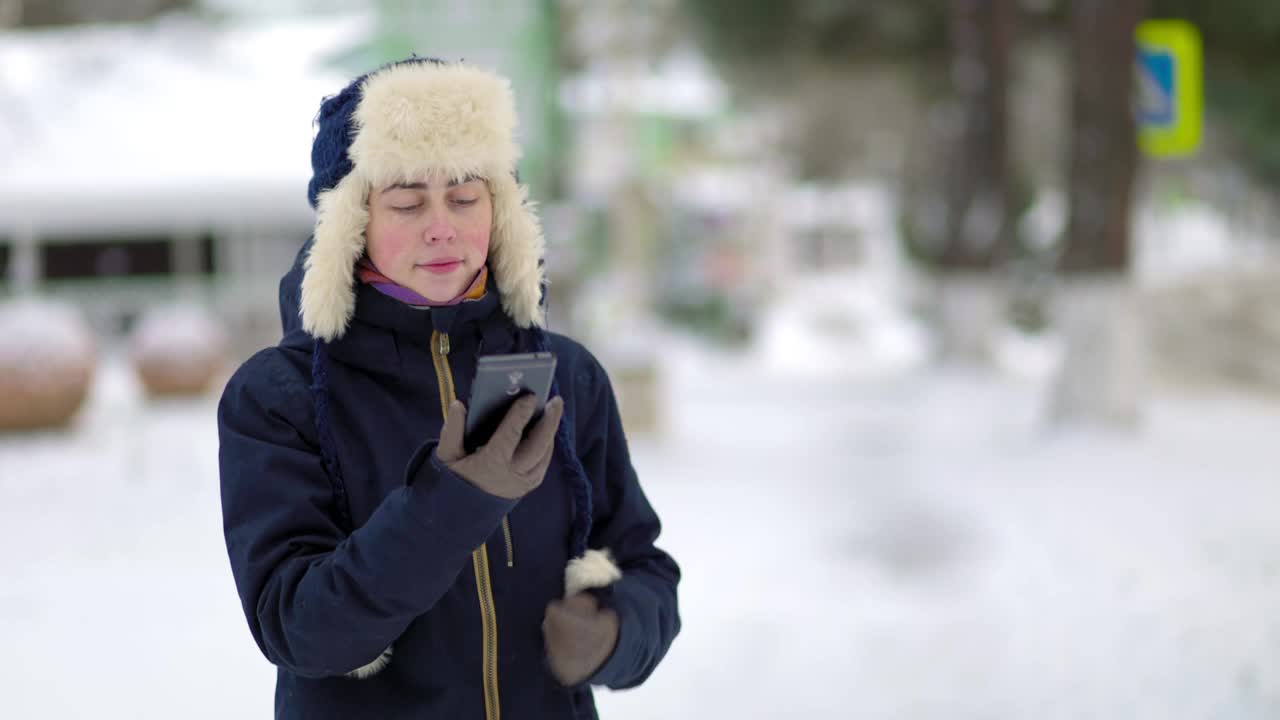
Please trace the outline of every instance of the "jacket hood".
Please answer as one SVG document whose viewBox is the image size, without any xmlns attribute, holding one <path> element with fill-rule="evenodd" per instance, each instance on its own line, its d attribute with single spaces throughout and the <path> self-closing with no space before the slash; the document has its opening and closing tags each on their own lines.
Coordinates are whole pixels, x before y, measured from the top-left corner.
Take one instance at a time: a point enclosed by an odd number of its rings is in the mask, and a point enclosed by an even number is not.
<svg viewBox="0 0 1280 720">
<path fill-rule="evenodd" d="M 280 278 L 278 289 L 278 302 L 282 331 L 282 346 L 301 348 L 313 346 L 314 340 L 303 330 L 300 312 L 301 284 L 304 273 L 305 260 L 311 249 L 313 241 L 309 239 L 299 250 L 290 269 Z"/>
</svg>

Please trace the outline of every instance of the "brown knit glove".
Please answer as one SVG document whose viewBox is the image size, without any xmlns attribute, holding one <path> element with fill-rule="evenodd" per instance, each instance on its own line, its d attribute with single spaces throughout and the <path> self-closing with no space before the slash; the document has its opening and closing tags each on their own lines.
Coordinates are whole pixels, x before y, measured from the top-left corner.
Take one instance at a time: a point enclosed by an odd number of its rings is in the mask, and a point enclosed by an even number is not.
<svg viewBox="0 0 1280 720">
<path fill-rule="evenodd" d="M 561 684 L 571 687 L 585 681 L 595 673 L 611 655 L 617 642 L 619 631 L 618 614 L 612 609 L 600 609 L 595 595 L 583 592 L 572 595 L 563 600 L 554 600 L 546 607 L 543 629 L 550 668 L 553 674 Z"/>
<path fill-rule="evenodd" d="M 532 395 L 525 395 L 514 402 L 496 431 L 486 444 L 470 455 L 465 454 L 463 443 L 466 424 L 466 408 L 462 402 L 455 400 L 450 406 L 436 451 L 438 459 L 452 471 L 486 493 L 509 500 L 521 498 L 541 484 L 551 461 L 556 433 L 563 410 L 563 398 L 556 397 L 547 402 L 543 417 L 522 441 L 522 434 L 535 412 L 536 400 Z"/>
</svg>

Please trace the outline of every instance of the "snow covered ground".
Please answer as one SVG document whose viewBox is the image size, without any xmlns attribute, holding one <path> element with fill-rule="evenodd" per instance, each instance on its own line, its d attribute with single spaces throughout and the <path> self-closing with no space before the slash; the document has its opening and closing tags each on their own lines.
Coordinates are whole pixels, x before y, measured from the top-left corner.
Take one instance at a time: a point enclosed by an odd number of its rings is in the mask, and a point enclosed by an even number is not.
<svg viewBox="0 0 1280 720">
<path fill-rule="evenodd" d="M 603 716 L 616 719 L 729 717 L 1008 718 L 1260 718 L 1280 716 L 1280 524 L 1273 519 L 1280 495 L 1280 405 L 1225 395 L 1156 399 L 1142 433 L 1050 432 L 1037 422 L 1043 395 L 1036 382 L 942 371 L 844 380 L 771 374 L 754 363 L 675 343 L 666 356 L 667 425 L 662 437 L 634 440 L 635 464 L 666 524 L 665 545 L 681 563 L 683 633 L 654 677 L 641 689 L 598 696 Z M 72 432 L 0 437 L 0 716 L 8 718 L 263 718 L 270 717 L 273 671 L 259 655 L 240 615 L 220 536 L 213 398 L 146 404 L 122 365 L 111 362 Z"/>
</svg>

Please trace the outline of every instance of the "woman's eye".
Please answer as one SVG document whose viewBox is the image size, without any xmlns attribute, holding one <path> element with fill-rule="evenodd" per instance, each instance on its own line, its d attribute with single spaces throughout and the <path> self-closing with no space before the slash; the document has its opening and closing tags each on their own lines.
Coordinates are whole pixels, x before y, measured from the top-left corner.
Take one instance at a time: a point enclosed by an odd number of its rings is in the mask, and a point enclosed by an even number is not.
<svg viewBox="0 0 1280 720">
<path fill-rule="evenodd" d="M 415 205 L 403 206 L 392 206 L 392 209 L 398 212 L 411 212 L 415 211 L 420 208 L 420 204 L 413 204 Z"/>
<path fill-rule="evenodd" d="M 477 202 L 477 198 L 455 198 L 454 203 L 461 206 L 467 206 L 472 205 Z"/>
</svg>

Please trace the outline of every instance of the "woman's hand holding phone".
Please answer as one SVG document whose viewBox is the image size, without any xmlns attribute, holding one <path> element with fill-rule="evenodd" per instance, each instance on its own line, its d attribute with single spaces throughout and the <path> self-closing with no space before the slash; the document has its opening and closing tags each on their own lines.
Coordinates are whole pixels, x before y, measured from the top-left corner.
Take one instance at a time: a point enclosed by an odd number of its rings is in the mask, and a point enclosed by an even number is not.
<svg viewBox="0 0 1280 720">
<path fill-rule="evenodd" d="M 563 411 L 563 398 L 556 397 L 547 402 L 543 415 L 527 435 L 523 432 L 535 413 L 537 404 L 534 395 L 524 395 L 511 405 L 498 428 L 484 445 L 468 455 L 464 447 L 467 409 L 461 401 L 455 400 L 450 406 L 436 451 L 437 458 L 452 471 L 483 491 L 495 496 L 511 500 L 521 498 L 541 484 L 551 461 L 556 433 Z"/>
</svg>

